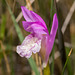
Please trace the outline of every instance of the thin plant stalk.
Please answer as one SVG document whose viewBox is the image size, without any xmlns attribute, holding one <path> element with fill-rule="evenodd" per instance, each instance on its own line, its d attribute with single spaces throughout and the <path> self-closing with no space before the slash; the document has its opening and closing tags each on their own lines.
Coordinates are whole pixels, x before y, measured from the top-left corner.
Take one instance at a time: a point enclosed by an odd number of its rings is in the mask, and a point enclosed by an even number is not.
<svg viewBox="0 0 75 75">
<path fill-rule="evenodd" d="M 51 22 L 50 20 L 52 26 L 53 14 L 53 10 L 54 0 L 51 0 L 51 7 L 50 14 Z"/>
<path fill-rule="evenodd" d="M 64 43 L 63 33 L 62 35 L 60 24 L 61 26 L 61 21 L 59 17 L 58 8 L 57 7 L 56 0 L 54 0 L 55 4 L 55 7 L 58 19 L 58 35 L 59 47 L 60 54 L 61 54 L 62 65 L 63 67 L 66 61 L 66 55 Z"/>
<path fill-rule="evenodd" d="M 73 69 L 72 70 L 71 59 L 70 58 L 68 59 L 68 63 L 67 64 L 68 75 L 73 75 Z M 71 51 L 70 51 L 70 53 L 69 53 L 69 48 L 66 48 L 66 58 L 68 55 L 68 53 L 71 54 Z M 71 50 L 73 50 L 71 49 Z"/>
<path fill-rule="evenodd" d="M 50 20 L 51 24 L 50 22 L 50 27 L 51 29 L 53 19 L 54 11 L 53 10 L 54 6 L 53 8 L 54 4 L 54 0 L 51 0 L 51 4 L 50 15 Z M 55 50 L 54 49 L 55 43 L 54 43 L 52 51 L 52 59 L 53 57 L 51 68 L 51 75 L 53 75 L 54 71 L 54 56 Z"/>
<path fill-rule="evenodd" d="M 40 71 L 40 75 L 43 75 L 42 70 L 42 62 L 40 57 L 39 56 L 39 61 Z"/>
<path fill-rule="evenodd" d="M 64 67 L 62 71 L 62 74 L 60 75 L 64 75 L 64 72 L 68 62 L 70 56 L 72 52 L 72 47 L 69 53 L 66 61 Z"/>
<path fill-rule="evenodd" d="M 52 51 L 52 59 L 53 57 L 51 68 L 51 74 L 53 75 L 54 73 L 54 56 L 55 50 L 54 49 L 55 43 L 54 43 Z"/>
<path fill-rule="evenodd" d="M 50 75 L 50 72 L 49 61 L 47 65 L 44 69 L 44 75 Z"/>
</svg>

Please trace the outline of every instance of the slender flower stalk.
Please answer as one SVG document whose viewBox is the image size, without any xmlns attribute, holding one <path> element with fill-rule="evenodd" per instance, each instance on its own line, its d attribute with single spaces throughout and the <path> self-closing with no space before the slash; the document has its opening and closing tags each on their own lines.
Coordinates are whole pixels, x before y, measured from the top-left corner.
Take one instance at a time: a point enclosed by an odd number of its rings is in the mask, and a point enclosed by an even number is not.
<svg viewBox="0 0 75 75">
<path fill-rule="evenodd" d="M 26 21 L 22 21 L 24 29 L 28 32 L 29 32 L 31 33 L 27 36 L 25 38 L 22 44 L 18 46 L 17 47 L 17 53 L 22 57 L 26 57 L 27 59 L 31 57 L 32 53 L 34 53 L 34 54 L 38 52 L 41 57 L 43 61 L 44 67 L 46 67 L 49 57 L 50 54 L 54 43 L 54 41 L 56 34 L 58 26 L 58 21 L 57 16 L 58 15 L 54 14 L 52 27 L 51 30 L 50 35 L 49 33 L 46 25 L 42 18 L 37 14 L 35 12 L 31 11 L 30 11 L 23 6 L 21 6 L 22 12 L 24 17 Z"/>
</svg>

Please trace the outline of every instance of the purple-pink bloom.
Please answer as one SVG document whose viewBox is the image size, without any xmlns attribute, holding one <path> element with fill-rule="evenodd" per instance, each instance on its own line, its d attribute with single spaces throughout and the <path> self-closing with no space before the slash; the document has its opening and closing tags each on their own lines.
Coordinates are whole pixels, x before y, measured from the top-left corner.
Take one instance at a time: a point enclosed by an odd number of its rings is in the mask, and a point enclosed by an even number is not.
<svg viewBox="0 0 75 75">
<path fill-rule="evenodd" d="M 23 23 L 23 25 L 24 29 L 28 32 L 29 32 L 31 33 L 27 36 L 25 38 L 22 44 L 18 46 L 17 47 L 17 53 L 22 57 L 30 58 L 33 52 L 34 54 L 38 52 L 39 52 L 39 54 L 41 57 L 46 67 L 49 57 L 49 56 L 51 52 L 54 42 L 58 26 L 58 21 L 57 16 L 58 15 L 54 14 L 52 26 L 50 34 L 49 33 L 46 25 L 42 18 L 37 14 L 35 12 L 31 11 L 30 11 L 23 6 L 21 7 L 23 15 L 26 21 L 21 22 Z"/>
</svg>

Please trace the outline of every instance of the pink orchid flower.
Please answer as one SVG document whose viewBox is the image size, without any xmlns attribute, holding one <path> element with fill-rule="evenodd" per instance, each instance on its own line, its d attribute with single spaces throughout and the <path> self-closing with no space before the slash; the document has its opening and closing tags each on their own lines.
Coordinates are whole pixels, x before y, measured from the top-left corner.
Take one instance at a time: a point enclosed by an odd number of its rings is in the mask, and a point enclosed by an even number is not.
<svg viewBox="0 0 75 75">
<path fill-rule="evenodd" d="M 22 44 L 18 46 L 17 47 L 17 53 L 22 57 L 30 58 L 33 52 L 34 54 L 38 52 L 41 57 L 43 61 L 45 66 L 46 66 L 49 58 L 49 56 L 51 52 L 54 42 L 58 26 L 58 21 L 57 16 L 58 15 L 54 14 L 52 27 L 51 30 L 50 35 L 49 33 L 46 25 L 42 18 L 37 14 L 35 12 L 31 11 L 30 11 L 23 6 L 21 7 L 23 15 L 26 21 L 21 22 L 23 23 L 23 26 L 26 31 L 32 33 L 25 37 L 25 38 Z"/>
</svg>

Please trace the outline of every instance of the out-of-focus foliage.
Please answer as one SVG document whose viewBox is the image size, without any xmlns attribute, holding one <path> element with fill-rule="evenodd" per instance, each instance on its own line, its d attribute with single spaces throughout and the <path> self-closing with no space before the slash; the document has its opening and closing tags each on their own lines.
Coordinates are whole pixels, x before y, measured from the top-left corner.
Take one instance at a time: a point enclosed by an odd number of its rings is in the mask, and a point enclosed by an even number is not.
<svg viewBox="0 0 75 75">
<path fill-rule="evenodd" d="M 34 65 L 31 67 L 35 67 L 34 62 L 30 62 L 30 64 L 27 59 L 25 58 L 21 58 L 16 52 L 16 46 L 20 44 L 21 44 L 22 40 L 23 42 L 24 37 L 28 35 L 30 33 L 28 33 L 23 29 L 22 22 L 24 20 L 23 16 L 18 22 L 19 23 L 15 22 L 17 21 L 15 20 L 21 11 L 21 6 L 25 6 L 26 4 L 26 0 L 6 0 L 9 5 L 10 9 L 11 7 L 11 11 L 9 10 L 8 9 L 7 4 L 6 6 L 5 0 L 0 0 L 0 41 L 2 42 L 3 46 L 5 49 L 5 53 L 7 57 L 9 63 L 11 74 L 12 75 L 32 75 L 30 74 L 34 73 L 30 67 L 30 65 L 28 64 Z M 75 11 L 72 15 L 71 20 L 69 22 L 65 32 L 63 35 L 63 37 L 65 45 L 66 56 L 66 58 L 69 52 L 71 47 L 73 48 L 73 51 L 70 57 L 69 58 L 68 62 L 66 66 L 67 66 L 64 72 L 64 75 L 74 75 L 75 73 L 75 44 Z M 34 2 L 32 4 L 33 11 L 34 11 L 40 15 L 45 21 L 47 25 L 48 29 L 50 24 L 51 26 L 51 14 L 53 14 L 55 11 L 55 2 L 52 7 L 53 13 L 51 13 L 51 3 L 52 3 L 51 0 L 34 0 Z M 75 0 L 55 0 L 57 1 L 56 3 L 58 10 L 57 9 L 60 24 L 59 25 L 60 28 L 62 28 L 64 22 L 66 17 L 67 17 L 67 13 L 68 14 L 71 7 L 74 1 Z M 51 72 L 52 72 L 56 75 L 61 75 L 63 68 L 61 59 L 60 55 L 56 53 L 58 51 L 59 53 L 59 46 L 58 33 L 56 37 L 56 38 L 58 41 L 57 43 L 55 39 L 54 53 L 56 56 L 54 58 L 54 67 L 53 72 L 50 68 Z M 8 75 L 6 67 L 7 64 L 6 64 L 3 53 L 3 49 L 1 47 L 1 43 L 0 45 L 0 75 L 4 75 L 6 74 Z M 50 56 L 49 65 L 51 69 L 52 63 L 52 57 L 51 59 L 52 53 Z M 40 72 L 40 67 L 38 64 L 38 66 Z M 36 69 L 37 68 L 33 68 L 35 72 Z M 13 14 L 10 14 L 12 10 Z M 29 61 L 33 60 L 31 59 L 33 58 L 29 59 Z M 42 72 L 44 71 L 42 67 Z M 21 31 L 21 35 L 20 33 Z"/>
</svg>

